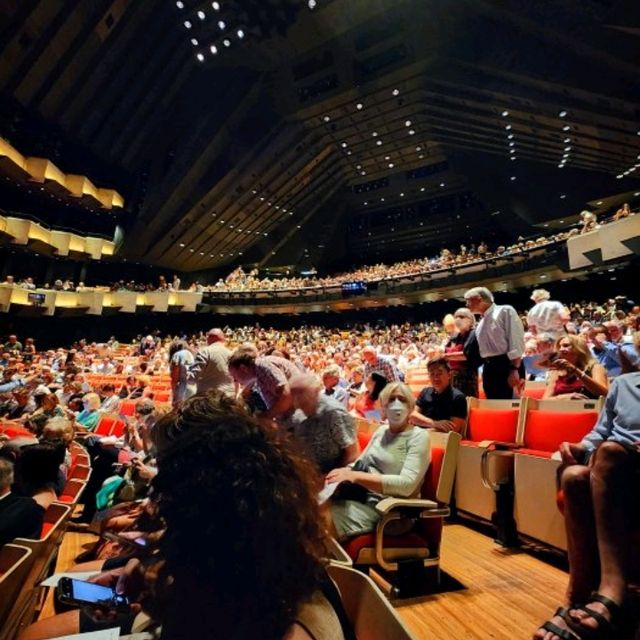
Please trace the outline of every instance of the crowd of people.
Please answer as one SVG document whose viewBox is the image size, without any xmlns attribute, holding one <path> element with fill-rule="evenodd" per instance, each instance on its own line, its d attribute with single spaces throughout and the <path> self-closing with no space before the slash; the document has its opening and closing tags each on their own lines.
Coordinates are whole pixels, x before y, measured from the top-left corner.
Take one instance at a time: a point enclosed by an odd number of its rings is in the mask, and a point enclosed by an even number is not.
<svg viewBox="0 0 640 640">
<path fill-rule="evenodd" d="M 66 480 L 72 441 L 81 441 L 90 456 L 92 473 L 83 494 L 84 510 L 74 525 L 121 536 L 116 546 L 98 542 L 75 568 L 100 572 L 92 580 L 124 590 L 136 606 L 109 619 L 125 632 L 159 626 L 170 638 L 206 637 L 207 621 L 197 614 L 215 604 L 215 624 L 228 638 L 348 638 L 350 633 L 324 570 L 324 537 L 328 532 L 340 541 L 374 530 L 380 516 L 374 505 L 385 497 L 417 496 L 430 461 L 430 431 L 463 432 L 467 416 L 467 396 L 509 399 L 523 394 L 528 380 L 544 380 L 546 398 L 607 398 L 613 405 L 584 443 L 567 445 L 562 452 L 569 469 L 580 466 L 582 475 L 563 476 L 569 506 L 591 472 L 582 453 L 596 451 L 594 459 L 606 472 L 612 461 L 599 448 L 621 429 L 630 448 L 638 442 L 637 412 L 628 408 L 637 387 L 627 381 L 640 369 L 640 308 L 625 297 L 594 303 L 563 304 L 542 288 L 532 292 L 532 307 L 523 313 L 499 303 L 485 286 L 467 290 L 464 304 L 438 322 L 329 329 L 312 325 L 282 331 L 254 326 L 217 329 L 191 336 L 142 335 L 133 344 L 79 342 L 58 350 L 38 351 L 33 340 L 10 335 L 2 348 L 0 392 L 0 545 L 20 536 L 33 536 Z M 618 559 L 603 557 L 604 584 L 572 574 L 573 593 L 566 607 L 542 628 L 546 638 L 583 637 L 580 630 L 613 624 L 626 574 Z M 73 610 L 32 625 L 21 638 L 27 640 L 99 629 L 105 622 L 88 611 Z M 102 416 L 120 416 L 125 424 L 121 434 L 104 436 L 95 432 Z M 321 507 L 315 497 L 324 484 L 337 488 Z M 374 425 L 370 440 L 361 446 L 358 424 Z M 601 594 L 591 601 L 584 593 L 586 583 Z M 417 372 L 429 382 L 417 388 L 411 382 Z M 400 520 L 394 533 L 406 532 L 413 524 Z M 171 394 L 158 392 L 160 379 L 171 388 Z M 284 579 L 280 567 L 287 565 L 294 580 Z M 124 405 L 134 403 L 133 416 L 123 414 Z M 568 523 L 586 516 L 575 510 Z"/>
</svg>

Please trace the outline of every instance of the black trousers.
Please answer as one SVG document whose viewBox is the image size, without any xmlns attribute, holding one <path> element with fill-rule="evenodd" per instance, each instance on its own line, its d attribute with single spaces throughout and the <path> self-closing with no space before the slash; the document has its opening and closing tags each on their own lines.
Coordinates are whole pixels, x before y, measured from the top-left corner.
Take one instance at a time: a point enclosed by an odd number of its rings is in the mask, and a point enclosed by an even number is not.
<svg viewBox="0 0 640 640">
<path fill-rule="evenodd" d="M 513 399 L 513 389 L 508 382 L 508 377 L 512 370 L 511 362 L 506 354 L 487 358 L 484 362 L 483 374 L 482 378 L 484 391 L 487 399 Z M 521 378 L 524 378 L 524 368 L 521 364 L 519 371 Z"/>
</svg>

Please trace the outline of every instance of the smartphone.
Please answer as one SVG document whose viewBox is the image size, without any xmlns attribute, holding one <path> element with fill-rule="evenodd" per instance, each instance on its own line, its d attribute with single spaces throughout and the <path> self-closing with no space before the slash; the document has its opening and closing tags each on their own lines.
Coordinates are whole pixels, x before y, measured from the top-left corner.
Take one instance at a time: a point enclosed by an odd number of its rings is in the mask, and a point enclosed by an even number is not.
<svg viewBox="0 0 640 640">
<path fill-rule="evenodd" d="M 140 537 L 134 540 L 108 532 L 103 532 L 101 535 L 104 539 L 116 542 L 123 545 L 135 548 L 147 547 L 147 541 L 144 537 Z"/>
<path fill-rule="evenodd" d="M 62 577 L 59 582 L 57 587 L 57 591 L 60 601 L 66 604 L 82 607 L 87 606 L 92 606 L 118 610 L 129 610 L 129 600 L 124 596 L 116 593 L 115 589 L 89 582 L 66 577 Z"/>
</svg>

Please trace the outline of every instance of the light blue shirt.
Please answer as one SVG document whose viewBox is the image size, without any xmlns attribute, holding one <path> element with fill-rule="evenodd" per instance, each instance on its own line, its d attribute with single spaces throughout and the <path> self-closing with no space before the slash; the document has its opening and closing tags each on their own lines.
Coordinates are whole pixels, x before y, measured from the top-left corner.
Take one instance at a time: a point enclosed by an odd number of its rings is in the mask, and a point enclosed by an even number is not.
<svg viewBox="0 0 640 640">
<path fill-rule="evenodd" d="M 611 384 L 603 409 L 593 430 L 584 437 L 582 444 L 590 451 L 594 451 L 603 441 L 612 441 L 628 445 L 634 445 L 640 443 L 640 372 L 634 372 L 619 376 Z"/>
<path fill-rule="evenodd" d="M 17 388 L 17 387 L 24 386 L 24 383 L 20 380 L 14 380 L 0 385 L 0 394 L 2 394 L 10 392 Z"/>
<path fill-rule="evenodd" d="M 633 344 L 623 343 L 606 342 L 602 350 L 597 351 L 593 350 L 594 355 L 598 362 L 604 366 L 609 377 L 618 377 L 622 372 L 619 350 L 623 351 L 634 367 L 640 365 L 640 357 Z"/>
</svg>

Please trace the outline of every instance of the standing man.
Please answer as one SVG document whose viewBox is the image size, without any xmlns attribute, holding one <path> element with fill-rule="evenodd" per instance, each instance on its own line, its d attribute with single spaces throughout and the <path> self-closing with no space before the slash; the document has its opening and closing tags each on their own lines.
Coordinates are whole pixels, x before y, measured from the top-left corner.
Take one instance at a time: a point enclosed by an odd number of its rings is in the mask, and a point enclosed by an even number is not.
<svg viewBox="0 0 640 640">
<path fill-rule="evenodd" d="M 508 305 L 495 305 L 492 293 L 485 287 L 474 287 L 466 292 L 464 296 L 467 306 L 472 313 L 482 315 L 475 330 L 481 356 L 484 360 L 483 385 L 487 399 L 513 399 L 514 391 L 519 394 L 525 376 L 521 361 L 525 350 L 524 327 L 515 309 Z"/>
<path fill-rule="evenodd" d="M 235 393 L 234 382 L 229 372 L 228 362 L 232 353 L 225 345 L 225 336 L 222 330 L 218 328 L 213 328 L 207 334 L 207 346 L 199 350 L 195 356 L 195 362 L 189 367 L 188 376 L 188 381 L 196 384 L 196 395 L 202 395 L 212 390 L 217 390 L 231 396 Z"/>
<path fill-rule="evenodd" d="M 397 381 L 400 382 L 404 380 L 404 377 L 391 357 L 384 355 L 379 355 L 373 345 L 367 345 L 362 350 L 362 357 L 365 362 L 364 375 L 366 380 L 374 371 L 384 376 L 388 383 Z"/>
<path fill-rule="evenodd" d="M 535 335 L 544 334 L 551 334 L 556 340 L 566 334 L 565 328 L 565 324 L 569 321 L 570 317 L 568 310 L 561 302 L 552 300 L 549 292 L 544 289 L 535 289 L 531 295 L 531 299 L 535 304 L 530 310 L 527 316 L 527 322 L 529 330 Z"/>
</svg>

